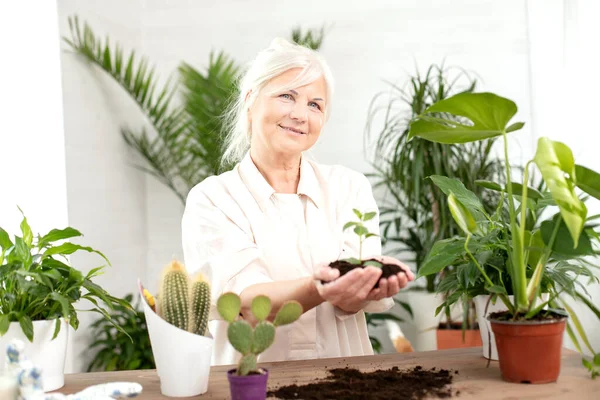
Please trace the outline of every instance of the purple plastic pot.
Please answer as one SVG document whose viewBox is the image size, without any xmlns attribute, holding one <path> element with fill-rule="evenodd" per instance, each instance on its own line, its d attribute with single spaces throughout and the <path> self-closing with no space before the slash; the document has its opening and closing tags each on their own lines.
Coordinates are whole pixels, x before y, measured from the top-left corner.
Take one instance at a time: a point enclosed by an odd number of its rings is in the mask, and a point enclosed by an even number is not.
<svg viewBox="0 0 600 400">
<path fill-rule="evenodd" d="M 266 398 L 267 383 L 268 377 L 268 370 L 263 368 L 264 374 L 260 374 L 244 376 L 236 376 L 236 369 L 228 370 L 227 375 L 230 387 L 231 399 L 234 400 L 265 400 Z"/>
</svg>

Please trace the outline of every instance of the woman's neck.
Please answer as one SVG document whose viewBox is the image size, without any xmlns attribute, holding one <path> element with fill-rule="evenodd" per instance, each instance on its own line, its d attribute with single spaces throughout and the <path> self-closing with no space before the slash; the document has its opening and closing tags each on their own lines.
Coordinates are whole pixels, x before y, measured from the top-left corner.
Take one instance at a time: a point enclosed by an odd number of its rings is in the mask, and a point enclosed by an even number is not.
<svg viewBox="0 0 600 400">
<path fill-rule="evenodd" d="M 297 193 L 297 189 L 300 177 L 300 170 L 301 154 L 290 156 L 279 154 L 270 154 L 266 151 L 262 151 L 252 148 L 250 152 L 251 159 L 259 171 L 274 190 L 278 193 Z"/>
</svg>

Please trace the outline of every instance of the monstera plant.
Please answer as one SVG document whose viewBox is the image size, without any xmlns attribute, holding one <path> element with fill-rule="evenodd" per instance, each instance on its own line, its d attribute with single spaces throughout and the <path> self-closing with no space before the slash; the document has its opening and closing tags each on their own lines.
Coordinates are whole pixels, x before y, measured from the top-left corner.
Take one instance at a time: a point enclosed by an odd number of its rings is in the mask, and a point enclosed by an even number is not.
<svg viewBox="0 0 600 400">
<path fill-rule="evenodd" d="M 595 282 L 599 281 L 591 269 L 597 266 L 587 258 L 597 255 L 600 237 L 592 221 L 600 216 L 588 216 L 585 200 L 600 199 L 600 174 L 575 162 L 572 151 L 566 144 L 543 137 L 539 138 L 535 155 L 526 165 L 521 183 L 514 182 L 509 161 L 508 134 L 518 131 L 525 125 L 521 122 L 510 123 L 518 108 L 514 102 L 491 93 L 462 93 L 433 104 L 411 122 L 410 137 L 417 137 L 437 143 L 460 144 L 502 137 L 505 162 L 505 184 L 487 181 L 478 183 L 489 190 L 502 193 L 495 213 L 491 214 L 486 211 L 479 196 L 469 190 L 458 180 L 440 176 L 432 177 L 433 182 L 447 195 L 449 210 L 464 235 L 436 242 L 420 272 L 421 276 L 436 273 L 450 266 L 463 267 L 475 282 L 483 282 L 481 286 L 505 305 L 506 311 L 488 315 L 496 338 L 502 374 L 506 380 L 518 382 L 552 382 L 559 377 L 562 336 L 565 328 L 579 350 L 581 340 L 595 357 L 582 360 L 594 377 L 600 372 L 600 356 L 595 354 L 578 317 L 565 298 L 581 301 L 600 319 L 600 310 L 592 302 L 579 278 L 583 275 Z M 527 186 L 529 175 L 533 166 L 537 168 L 547 188 L 547 194 Z M 490 258 L 499 254 L 498 249 L 506 255 L 502 263 L 496 263 L 496 268 L 484 268 Z M 547 217 L 538 214 L 540 208 L 546 209 Z"/>
</svg>

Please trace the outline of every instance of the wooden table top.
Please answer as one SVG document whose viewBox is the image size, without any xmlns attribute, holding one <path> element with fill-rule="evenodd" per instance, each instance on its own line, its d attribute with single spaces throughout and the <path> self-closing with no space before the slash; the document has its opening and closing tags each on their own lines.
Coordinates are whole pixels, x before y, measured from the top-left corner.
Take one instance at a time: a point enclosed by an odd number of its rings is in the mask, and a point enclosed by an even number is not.
<svg viewBox="0 0 600 400">
<path fill-rule="evenodd" d="M 482 357 L 482 348 L 475 348 L 425 352 L 403 353 L 356 357 L 263 363 L 259 365 L 269 369 L 269 389 L 293 383 L 301 384 L 308 383 L 326 375 L 326 369 L 349 366 L 365 371 L 390 368 L 396 366 L 402 369 L 420 365 L 427 369 L 432 367 L 458 370 L 459 374 L 454 376 L 453 388 L 460 391 L 459 399 L 496 399 L 511 400 L 534 399 L 600 399 L 600 379 L 592 380 L 582 364 L 579 353 L 564 349 L 559 380 L 554 384 L 531 385 L 506 383 L 501 379 L 498 362 L 491 362 L 490 367 L 486 368 L 487 360 Z M 160 394 L 160 382 L 155 370 L 69 374 L 65 376 L 65 386 L 58 391 L 65 394 L 78 392 L 87 386 L 114 381 L 130 381 L 140 383 L 143 387 L 143 392 L 139 398 L 146 400 L 167 399 Z M 203 395 L 186 399 L 230 399 L 229 388 L 226 373 L 232 366 L 214 366 L 211 370 L 208 392 Z"/>
</svg>

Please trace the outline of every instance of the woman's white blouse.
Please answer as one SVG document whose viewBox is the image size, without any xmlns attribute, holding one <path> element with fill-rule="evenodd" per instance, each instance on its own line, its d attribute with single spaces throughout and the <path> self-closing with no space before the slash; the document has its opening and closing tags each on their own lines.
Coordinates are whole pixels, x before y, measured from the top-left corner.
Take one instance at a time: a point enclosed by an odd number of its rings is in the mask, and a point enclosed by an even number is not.
<svg viewBox="0 0 600 400">
<path fill-rule="evenodd" d="M 202 272 L 212 284 L 212 296 L 209 328 L 215 340 L 212 361 L 213 365 L 237 363 L 239 355 L 227 341 L 227 323 L 221 320 L 216 310 L 216 300 L 222 293 L 230 291 L 240 294 L 245 288 L 255 284 L 312 276 L 317 265 L 348 257 L 358 257 L 359 240 L 352 230 L 342 231 L 345 222 L 357 220 L 352 208 L 365 212 L 377 210 L 370 183 L 364 175 L 341 166 L 324 166 L 302 158 L 300 170 L 300 179 L 297 194 L 277 194 L 261 174 L 248 154 L 233 170 L 208 178 L 193 188 L 188 196 L 182 222 L 182 236 L 185 264 L 190 273 Z M 325 302 L 305 313 L 295 323 L 277 328 L 275 343 L 259 357 L 259 361 L 274 361 L 361 355 L 373 354 L 368 334 L 364 312 L 350 314 Z M 363 258 L 381 254 L 380 237 L 371 237 L 363 243 Z M 393 300 L 388 298 L 377 302 L 370 302 L 364 311 L 370 312 L 382 312 L 392 307 Z M 370 232 L 379 233 L 379 215 L 365 224 Z"/>
</svg>

